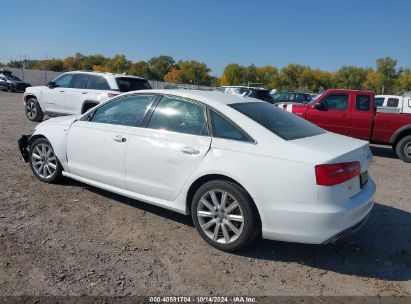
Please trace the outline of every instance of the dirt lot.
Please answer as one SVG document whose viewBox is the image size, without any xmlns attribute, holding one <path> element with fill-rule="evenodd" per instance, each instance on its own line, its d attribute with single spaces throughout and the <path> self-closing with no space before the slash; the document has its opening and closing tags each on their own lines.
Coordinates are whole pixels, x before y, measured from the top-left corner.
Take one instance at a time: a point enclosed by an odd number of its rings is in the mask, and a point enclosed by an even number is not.
<svg viewBox="0 0 411 304">
<path fill-rule="evenodd" d="M 43 184 L 35 178 L 27 165 L 21 161 L 16 143 L 18 137 L 31 131 L 35 125 L 25 118 L 22 106 L 22 94 L 0 92 L 0 295 L 251 295 L 411 295 L 411 164 L 406 164 L 396 158 L 390 148 L 373 147 L 375 161 L 371 173 L 378 186 L 376 205 L 365 227 L 355 235 L 335 245 L 315 246 L 268 241 L 259 241 L 247 250 L 234 254 L 220 252 L 207 245 L 198 235 L 188 217 L 122 197 L 70 180 L 58 185 Z"/>
</svg>

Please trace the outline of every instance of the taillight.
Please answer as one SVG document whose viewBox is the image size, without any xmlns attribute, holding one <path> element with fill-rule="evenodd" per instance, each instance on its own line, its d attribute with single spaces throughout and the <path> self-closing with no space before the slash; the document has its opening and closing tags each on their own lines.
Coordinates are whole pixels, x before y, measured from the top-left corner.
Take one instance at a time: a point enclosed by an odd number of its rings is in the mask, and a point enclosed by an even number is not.
<svg viewBox="0 0 411 304">
<path fill-rule="evenodd" d="M 114 93 L 110 93 L 109 91 L 108 96 L 109 98 L 114 97 L 120 94 Z"/>
<path fill-rule="evenodd" d="M 342 183 L 351 179 L 359 175 L 361 169 L 360 162 L 357 161 L 353 162 L 342 163 L 332 164 L 324 164 L 315 166 L 316 178 L 317 185 L 328 186 L 333 186 Z"/>
</svg>

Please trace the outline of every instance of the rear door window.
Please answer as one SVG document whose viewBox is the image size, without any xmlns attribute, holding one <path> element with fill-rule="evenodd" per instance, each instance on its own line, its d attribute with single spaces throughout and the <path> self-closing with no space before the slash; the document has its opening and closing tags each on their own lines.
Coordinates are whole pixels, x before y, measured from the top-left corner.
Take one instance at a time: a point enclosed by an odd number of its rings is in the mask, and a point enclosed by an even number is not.
<svg viewBox="0 0 411 304">
<path fill-rule="evenodd" d="M 70 85 L 71 88 L 75 88 L 82 89 L 86 87 L 87 81 L 89 77 L 89 75 L 87 74 L 74 74 L 74 75 L 72 78 Z"/>
<path fill-rule="evenodd" d="M 204 105 L 175 97 L 168 96 L 164 96 L 160 101 L 153 114 L 148 124 L 148 128 L 157 129 L 162 129 L 174 132 L 196 135 L 207 135 L 208 133 L 206 118 L 206 109 Z"/>
<path fill-rule="evenodd" d="M 86 86 L 87 89 L 102 90 L 110 90 L 110 88 L 105 78 L 100 76 L 94 75 L 90 75 Z"/>
<path fill-rule="evenodd" d="M 320 102 L 329 110 L 347 111 L 348 109 L 348 94 L 332 94 L 328 95 L 322 100 Z"/>
<path fill-rule="evenodd" d="M 369 95 L 357 95 L 356 98 L 356 110 L 359 111 L 370 111 L 371 107 L 371 96 Z"/>
<path fill-rule="evenodd" d="M 270 104 L 263 102 L 251 102 L 249 103 L 245 103 L 231 104 L 230 106 L 269 130 L 280 137 L 286 140 L 291 140 L 313 136 L 325 133 L 325 131 L 319 127 L 301 118 Z"/>
<path fill-rule="evenodd" d="M 116 80 L 118 87 L 121 92 L 125 92 L 137 90 L 151 89 L 151 87 L 147 80 L 143 79 L 127 77 L 117 77 Z"/>
</svg>

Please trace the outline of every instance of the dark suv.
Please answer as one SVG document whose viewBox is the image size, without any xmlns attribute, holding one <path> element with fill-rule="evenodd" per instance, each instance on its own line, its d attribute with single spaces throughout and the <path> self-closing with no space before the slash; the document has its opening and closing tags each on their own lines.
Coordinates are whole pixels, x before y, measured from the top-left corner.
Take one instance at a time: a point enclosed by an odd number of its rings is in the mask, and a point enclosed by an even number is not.
<svg viewBox="0 0 411 304">
<path fill-rule="evenodd" d="M 220 87 L 216 88 L 216 91 L 220 91 L 220 92 L 236 94 L 250 97 L 266 101 L 267 102 L 272 103 L 274 102 L 269 90 L 262 88 L 253 87 L 241 86 L 222 86 L 224 87 Z"/>
<path fill-rule="evenodd" d="M 275 104 L 282 103 L 294 103 L 305 104 L 309 103 L 312 99 L 311 94 L 307 93 L 303 93 L 285 92 L 278 92 L 272 95 Z"/>
<path fill-rule="evenodd" d="M 24 92 L 26 88 L 31 86 L 30 84 L 26 82 L 21 80 L 17 77 L 13 75 L 12 75 L 11 71 L 2 69 L 0 69 L 0 89 L 6 90 L 10 92 L 18 91 L 22 91 Z"/>
</svg>

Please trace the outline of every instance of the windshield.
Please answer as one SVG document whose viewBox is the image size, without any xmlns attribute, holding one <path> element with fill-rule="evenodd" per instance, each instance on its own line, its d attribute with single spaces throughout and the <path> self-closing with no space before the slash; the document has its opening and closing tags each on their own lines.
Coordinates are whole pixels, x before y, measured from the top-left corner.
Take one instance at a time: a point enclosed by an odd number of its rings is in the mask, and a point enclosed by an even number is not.
<svg viewBox="0 0 411 304">
<path fill-rule="evenodd" d="M 326 132 L 324 130 L 309 122 L 285 111 L 268 103 L 260 102 L 252 102 L 248 103 L 243 103 L 231 104 L 230 106 L 258 123 L 277 135 L 286 140 L 290 140 L 303 138 L 318 135 Z"/>
<path fill-rule="evenodd" d="M 117 83 L 119 88 L 119 91 L 124 92 L 132 91 L 136 90 L 153 89 L 150 85 L 147 80 L 143 79 L 127 77 L 119 77 L 115 79 Z"/>
</svg>

